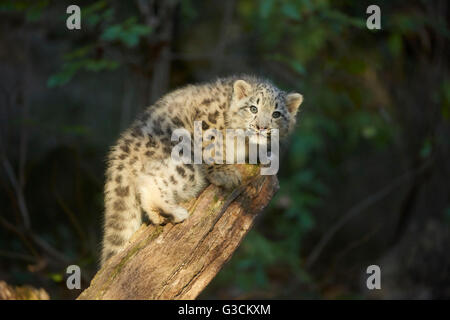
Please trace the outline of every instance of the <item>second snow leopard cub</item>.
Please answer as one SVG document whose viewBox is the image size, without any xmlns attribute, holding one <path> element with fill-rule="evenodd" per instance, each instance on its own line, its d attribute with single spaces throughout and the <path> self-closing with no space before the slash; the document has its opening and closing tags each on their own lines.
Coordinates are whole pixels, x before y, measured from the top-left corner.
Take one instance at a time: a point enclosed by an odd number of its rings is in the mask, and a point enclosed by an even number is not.
<svg viewBox="0 0 450 320">
<path fill-rule="evenodd" d="M 105 190 L 105 208 L 102 264 L 123 249 L 129 239 L 142 223 L 142 214 L 146 215 L 153 224 L 162 224 L 167 216 L 174 222 L 180 222 L 187 218 L 189 214 L 179 203 L 197 196 L 208 182 L 227 188 L 232 188 L 238 185 L 241 179 L 240 175 L 233 165 L 221 164 L 176 164 L 171 159 L 172 146 L 171 137 L 173 131 L 178 128 L 185 128 L 193 135 L 195 121 L 202 121 L 202 130 L 213 128 L 221 131 L 228 129 L 258 130 L 267 129 L 278 129 L 280 138 L 286 137 L 294 127 L 296 113 L 304 98 L 298 93 L 287 93 L 277 88 L 270 81 L 250 76 L 221 78 L 213 82 L 183 87 L 164 96 L 146 110 L 118 140 L 109 153 Z"/>
</svg>

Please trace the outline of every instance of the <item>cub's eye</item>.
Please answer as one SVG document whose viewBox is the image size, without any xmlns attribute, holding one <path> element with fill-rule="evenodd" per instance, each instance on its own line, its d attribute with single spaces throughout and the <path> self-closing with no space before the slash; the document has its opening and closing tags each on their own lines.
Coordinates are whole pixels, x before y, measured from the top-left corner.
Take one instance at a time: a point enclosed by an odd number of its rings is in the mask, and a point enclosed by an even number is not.
<svg viewBox="0 0 450 320">
<path fill-rule="evenodd" d="M 274 113 L 273 111 L 272 117 L 275 118 L 279 118 L 281 115 L 281 113 L 277 111 L 275 111 Z"/>
<path fill-rule="evenodd" d="M 258 112 L 258 108 L 255 106 L 250 106 L 250 111 L 255 114 Z"/>
</svg>

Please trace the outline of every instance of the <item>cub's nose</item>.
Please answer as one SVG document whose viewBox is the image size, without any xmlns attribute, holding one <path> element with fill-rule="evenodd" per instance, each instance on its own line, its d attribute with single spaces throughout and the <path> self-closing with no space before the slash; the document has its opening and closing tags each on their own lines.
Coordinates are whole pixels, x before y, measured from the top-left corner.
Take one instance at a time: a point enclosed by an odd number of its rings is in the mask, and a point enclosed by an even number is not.
<svg viewBox="0 0 450 320">
<path fill-rule="evenodd" d="M 258 130 L 265 130 L 269 128 L 266 126 L 261 125 L 257 124 L 256 127 Z"/>
</svg>

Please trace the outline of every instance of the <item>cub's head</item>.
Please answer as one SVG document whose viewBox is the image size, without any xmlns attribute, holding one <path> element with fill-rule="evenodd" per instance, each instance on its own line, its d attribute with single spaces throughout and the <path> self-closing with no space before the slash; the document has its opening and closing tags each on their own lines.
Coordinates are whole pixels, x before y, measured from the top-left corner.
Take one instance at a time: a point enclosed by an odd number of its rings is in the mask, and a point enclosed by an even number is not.
<svg viewBox="0 0 450 320">
<path fill-rule="evenodd" d="M 303 96 L 298 93 L 287 93 L 277 88 L 268 82 L 250 78 L 235 80 L 233 83 L 233 92 L 228 115 L 228 128 L 237 129 L 248 129 L 257 132 L 264 130 L 278 129 L 280 138 L 286 137 L 294 127 L 296 120 L 297 111 L 303 100 Z"/>
</svg>

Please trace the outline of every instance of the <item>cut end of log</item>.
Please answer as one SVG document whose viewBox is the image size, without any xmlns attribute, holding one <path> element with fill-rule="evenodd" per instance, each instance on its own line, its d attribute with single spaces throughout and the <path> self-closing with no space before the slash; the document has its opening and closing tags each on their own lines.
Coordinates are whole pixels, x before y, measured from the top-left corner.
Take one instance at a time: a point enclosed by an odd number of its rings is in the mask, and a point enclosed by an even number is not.
<svg viewBox="0 0 450 320">
<path fill-rule="evenodd" d="M 77 299 L 195 299 L 230 258 L 252 226 L 255 218 L 268 204 L 279 187 L 276 176 L 260 176 L 259 165 L 237 165 L 243 177 L 242 185 L 233 191 L 226 191 L 211 184 L 196 198 L 185 204 L 191 216 L 182 223 L 174 225 L 170 223 L 163 226 L 143 225 L 133 236 L 125 250 L 110 259 L 98 272 L 87 289 Z"/>
</svg>

